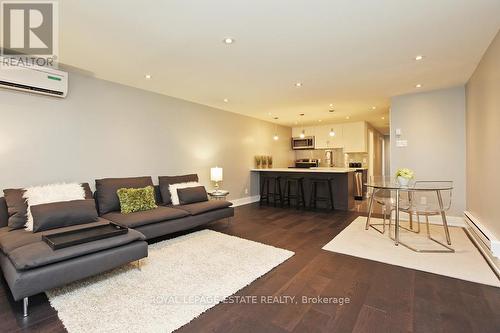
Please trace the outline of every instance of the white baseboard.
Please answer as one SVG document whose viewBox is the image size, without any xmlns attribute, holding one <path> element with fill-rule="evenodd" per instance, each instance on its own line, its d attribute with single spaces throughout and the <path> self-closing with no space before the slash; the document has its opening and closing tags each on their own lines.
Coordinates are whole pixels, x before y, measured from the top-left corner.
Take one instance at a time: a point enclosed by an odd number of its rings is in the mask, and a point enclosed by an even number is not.
<svg viewBox="0 0 500 333">
<path fill-rule="evenodd" d="M 497 258 L 500 258 L 500 240 L 496 238 L 493 234 L 482 222 L 479 218 L 475 216 L 469 211 L 465 211 L 464 213 L 468 228 L 488 247 L 492 255 Z"/>
<path fill-rule="evenodd" d="M 257 196 L 252 196 L 235 199 L 230 200 L 233 204 L 234 207 L 240 206 L 257 202 L 260 200 L 260 195 L 255 195 Z"/>
<path fill-rule="evenodd" d="M 491 241 L 491 249 L 492 253 L 495 257 L 500 259 L 500 241 L 498 240 L 495 240 Z"/>
</svg>

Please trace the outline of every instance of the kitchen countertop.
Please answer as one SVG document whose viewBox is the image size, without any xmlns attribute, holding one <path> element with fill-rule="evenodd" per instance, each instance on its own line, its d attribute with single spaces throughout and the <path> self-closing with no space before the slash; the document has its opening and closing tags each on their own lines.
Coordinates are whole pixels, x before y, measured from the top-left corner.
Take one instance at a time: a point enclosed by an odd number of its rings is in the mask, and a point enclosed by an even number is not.
<svg viewBox="0 0 500 333">
<path fill-rule="evenodd" d="M 309 173 L 346 173 L 353 172 L 360 168 L 354 168 L 326 167 L 314 167 L 310 168 L 277 168 L 251 169 L 251 171 L 259 172 L 263 171 L 268 172 L 286 172 Z"/>
</svg>

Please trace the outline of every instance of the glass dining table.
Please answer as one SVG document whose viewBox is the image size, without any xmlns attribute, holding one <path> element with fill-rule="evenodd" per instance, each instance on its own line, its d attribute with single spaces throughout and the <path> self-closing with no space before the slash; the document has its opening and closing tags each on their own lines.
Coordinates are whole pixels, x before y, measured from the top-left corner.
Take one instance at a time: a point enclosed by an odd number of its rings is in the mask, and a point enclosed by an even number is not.
<svg viewBox="0 0 500 333">
<path fill-rule="evenodd" d="M 394 198 L 395 222 L 395 234 L 394 241 L 396 246 L 400 244 L 400 208 L 401 198 L 400 194 L 403 192 L 412 193 L 410 192 L 420 191 L 435 192 L 437 197 L 440 212 L 446 232 L 446 237 L 449 243 L 450 236 L 449 235 L 447 221 L 441 193 L 443 191 L 451 191 L 453 188 L 453 183 L 449 181 L 422 181 L 414 180 L 410 181 L 408 185 L 400 185 L 396 178 L 390 177 L 371 177 L 364 185 L 372 189 L 369 201 L 367 224 L 368 226 L 372 213 L 372 208 L 376 190 L 385 190 L 395 194 Z"/>
</svg>

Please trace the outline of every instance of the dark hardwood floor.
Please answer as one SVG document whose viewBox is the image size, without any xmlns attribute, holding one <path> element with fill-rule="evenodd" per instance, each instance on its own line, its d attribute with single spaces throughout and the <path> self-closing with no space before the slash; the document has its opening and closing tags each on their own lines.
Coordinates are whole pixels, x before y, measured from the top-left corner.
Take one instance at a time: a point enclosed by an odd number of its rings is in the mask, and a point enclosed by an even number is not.
<svg viewBox="0 0 500 333">
<path fill-rule="evenodd" d="M 294 256 L 273 270 L 238 292 L 238 296 L 283 296 L 295 296 L 299 304 L 219 304 L 178 330 L 178 332 L 500 332 L 500 288 L 483 285 L 326 251 L 320 249 L 361 213 L 357 212 L 322 212 L 300 211 L 288 208 L 260 207 L 255 204 L 236 208 L 236 215 L 228 226 L 224 220 L 210 225 L 210 229 L 290 250 L 295 252 Z M 51 308 L 44 293 L 30 298 L 31 315 L 27 318 L 21 318 L 21 302 L 14 303 L 2 277 L 0 292 L 0 332 L 24 331 L 31 332 L 65 332 L 64 328 L 58 318 L 55 310 Z M 350 303 L 341 305 L 337 304 L 301 303 L 302 296 L 317 297 L 335 297 L 350 298 Z"/>
</svg>

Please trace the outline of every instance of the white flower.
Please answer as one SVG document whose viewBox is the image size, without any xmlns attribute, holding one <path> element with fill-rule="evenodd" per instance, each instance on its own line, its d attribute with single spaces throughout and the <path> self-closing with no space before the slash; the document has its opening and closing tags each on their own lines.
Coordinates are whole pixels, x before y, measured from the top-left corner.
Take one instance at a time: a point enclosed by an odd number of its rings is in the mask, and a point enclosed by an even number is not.
<svg viewBox="0 0 500 333">
<path fill-rule="evenodd" d="M 399 168 L 396 173 L 396 177 L 402 177 L 407 179 L 411 179 L 414 178 L 414 173 L 411 169 L 405 168 Z"/>
</svg>

